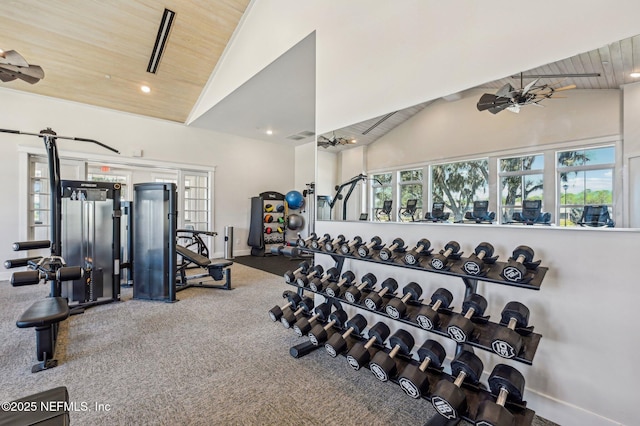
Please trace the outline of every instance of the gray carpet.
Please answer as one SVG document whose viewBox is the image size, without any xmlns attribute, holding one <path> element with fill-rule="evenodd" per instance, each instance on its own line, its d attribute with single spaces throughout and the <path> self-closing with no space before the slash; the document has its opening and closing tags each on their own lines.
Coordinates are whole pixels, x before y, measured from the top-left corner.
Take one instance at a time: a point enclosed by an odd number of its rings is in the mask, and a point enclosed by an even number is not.
<svg viewBox="0 0 640 426">
<path fill-rule="evenodd" d="M 233 291 L 191 288 L 178 293 L 179 302 L 174 304 L 131 300 L 131 289 L 123 289 L 123 302 L 91 308 L 83 314 L 72 317 L 61 325 L 57 357 L 61 364 L 56 368 L 32 375 L 30 368 L 35 362 L 35 330 L 15 328 L 15 320 L 35 299 L 47 295 L 48 285 L 12 288 L 7 282 L 1 283 L 0 302 L 1 376 L 0 401 L 7 401 L 62 385 L 68 388 L 71 400 L 79 407 L 85 402 L 89 409 L 71 412 L 71 425 L 364 425 L 423 425 L 434 413 L 429 401 L 409 399 L 397 385 L 378 382 L 367 370 L 356 372 L 348 367 L 343 357 L 332 359 L 321 349 L 297 360 L 288 354 L 290 346 L 303 342 L 294 333 L 268 320 L 267 310 L 282 301 L 280 295 L 287 287 L 281 277 L 234 263 L 232 269 Z M 110 404 L 110 411 L 95 411 L 95 404 Z M 536 425 L 552 424 L 536 419 Z"/>
</svg>

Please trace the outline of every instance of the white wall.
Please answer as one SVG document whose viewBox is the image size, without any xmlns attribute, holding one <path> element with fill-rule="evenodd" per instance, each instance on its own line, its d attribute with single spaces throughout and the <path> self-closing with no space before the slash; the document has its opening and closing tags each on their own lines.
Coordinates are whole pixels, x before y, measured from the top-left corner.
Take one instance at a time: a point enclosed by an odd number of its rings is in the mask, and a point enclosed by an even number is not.
<svg viewBox="0 0 640 426">
<path fill-rule="evenodd" d="M 268 189 L 285 193 L 289 190 L 294 179 L 294 148 L 193 128 L 171 122 L 148 118 L 0 88 L 0 128 L 36 133 L 46 127 L 51 127 L 60 135 L 91 138 L 114 147 L 123 153 L 114 160 L 131 159 L 133 149 L 143 149 L 143 159 L 215 167 L 214 214 L 215 231 L 219 234 L 211 251 L 221 256 L 223 248 L 224 225 L 235 226 L 235 255 L 248 251 L 246 243 L 248 233 L 250 198 Z M 40 138 L 0 133 L 0 177 L 5 182 L 3 195 L 5 204 L 0 216 L 0 259 L 21 257 L 10 251 L 10 243 L 19 239 L 19 216 L 18 200 L 26 195 L 18 192 L 18 155 L 17 146 L 21 145 L 43 147 Z M 58 140 L 61 157 L 67 152 L 86 152 L 86 158 L 91 158 L 92 154 L 109 155 L 108 151 L 86 143 Z"/>
<path fill-rule="evenodd" d="M 637 294 L 637 243 L 640 235 L 637 231 L 621 230 L 512 227 L 489 225 L 423 224 L 400 223 L 376 224 L 357 222 L 317 222 L 317 234 L 343 235 L 350 239 L 358 235 L 367 240 L 377 234 L 387 243 L 400 236 L 410 247 L 423 237 L 428 238 L 437 251 L 451 240 L 457 240 L 467 256 L 481 240 L 492 242 L 501 260 L 506 260 L 517 245 L 525 244 L 533 248 L 542 265 L 549 268 L 540 290 L 536 291 L 496 284 L 479 282 L 478 292 L 487 298 L 492 321 L 499 322 L 501 310 L 508 301 L 517 300 L 528 306 L 531 312 L 530 323 L 542 337 L 531 366 L 513 361 L 507 361 L 489 352 L 476 350 L 484 363 L 486 373 L 490 373 L 494 365 L 505 361 L 523 373 L 527 382 L 525 396 L 530 408 L 542 416 L 563 425 L 595 426 L 621 424 L 637 424 L 637 387 L 640 377 L 635 355 L 640 349 L 635 317 Z M 370 271 L 377 275 L 379 282 L 388 276 L 396 278 L 401 286 L 413 280 L 422 285 L 426 300 L 440 285 L 448 288 L 454 296 L 454 310 L 460 312 L 465 284 L 458 278 L 347 259 L 342 271 L 353 270 L 358 278 Z M 421 345 L 425 338 L 434 338 L 444 344 L 450 359 L 456 350 L 453 342 L 430 333 L 407 327 L 416 336 L 416 345 Z M 333 266 L 330 256 L 318 255 L 316 260 L 325 267 Z M 402 389 L 389 389 L 402 395 Z"/>
<path fill-rule="evenodd" d="M 518 114 L 507 111 L 494 115 L 486 111 L 482 112 L 477 111 L 476 104 L 484 90 L 470 90 L 465 92 L 463 98 L 451 103 L 441 99 L 431 104 L 407 121 L 368 146 L 367 160 L 368 170 L 376 170 L 462 156 L 483 155 L 496 151 L 518 148 L 528 148 L 547 144 L 622 134 L 622 96 L 620 90 L 573 90 L 565 93 L 566 98 L 545 100 L 542 107 L 530 106 L 522 108 Z"/>
</svg>

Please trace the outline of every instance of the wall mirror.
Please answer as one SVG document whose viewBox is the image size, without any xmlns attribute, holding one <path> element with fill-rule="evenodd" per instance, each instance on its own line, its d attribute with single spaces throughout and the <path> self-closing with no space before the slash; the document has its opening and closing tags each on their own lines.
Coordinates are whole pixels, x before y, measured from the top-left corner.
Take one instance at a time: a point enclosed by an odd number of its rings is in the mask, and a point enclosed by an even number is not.
<svg viewBox="0 0 640 426">
<path fill-rule="evenodd" d="M 640 180 L 640 135 L 640 125 L 632 119 L 640 110 L 640 60 L 640 36 L 635 36 L 586 52 L 453 94 L 319 135 L 317 139 L 317 220 L 362 220 L 380 222 L 441 221 L 565 227 L 587 227 L 616 228 L 639 227 L 640 221 L 632 206 L 640 205 L 640 190 L 633 183 Z"/>
</svg>

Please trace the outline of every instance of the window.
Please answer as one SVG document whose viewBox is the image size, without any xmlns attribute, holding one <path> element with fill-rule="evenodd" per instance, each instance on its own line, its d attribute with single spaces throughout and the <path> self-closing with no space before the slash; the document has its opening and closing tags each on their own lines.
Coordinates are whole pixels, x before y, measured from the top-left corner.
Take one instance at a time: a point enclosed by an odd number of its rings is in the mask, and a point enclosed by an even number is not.
<svg viewBox="0 0 640 426">
<path fill-rule="evenodd" d="M 479 159 L 435 165 L 431 167 L 432 202 L 444 202 L 445 206 L 444 212 L 450 212 L 455 221 L 462 220 L 465 212 L 472 210 L 474 201 L 483 200 L 488 200 L 488 159 Z"/>
<path fill-rule="evenodd" d="M 398 207 L 402 209 L 399 218 L 402 221 L 408 221 L 414 219 L 421 219 L 422 217 L 423 180 L 423 169 L 418 169 L 414 170 L 399 171 L 399 197 L 400 199 Z M 405 209 L 409 200 L 417 200 L 415 212 L 407 212 Z"/>
<path fill-rule="evenodd" d="M 372 177 L 372 207 L 373 205 L 372 217 L 380 221 L 387 221 L 391 220 L 391 212 L 388 213 L 383 210 L 384 202 L 393 200 L 393 190 L 392 181 L 393 175 L 390 171 L 389 173 L 374 174 Z"/>
<path fill-rule="evenodd" d="M 499 164 L 499 179 L 500 185 L 499 189 L 501 212 L 501 223 L 506 223 L 511 221 L 514 212 L 521 211 L 523 200 L 543 200 L 544 166 L 544 154 L 531 155 L 500 159 Z"/>
<path fill-rule="evenodd" d="M 612 217 L 613 213 L 613 195 L 615 159 L 615 147 L 611 146 L 557 152 L 557 170 L 560 189 L 557 197 L 559 201 L 560 226 L 575 226 L 582 216 L 585 206 L 590 205 L 607 206 Z"/>
<path fill-rule="evenodd" d="M 50 202 L 49 189 L 48 166 L 46 159 L 34 156 L 30 156 L 29 167 L 30 185 L 28 209 L 29 209 L 29 239 L 38 240 L 45 240 L 49 238 Z"/>
<path fill-rule="evenodd" d="M 209 214 L 209 190 L 208 177 L 206 173 L 200 174 L 190 173 L 184 175 L 184 227 L 187 229 L 204 230 L 208 230 L 209 226 L 208 216 Z"/>
</svg>

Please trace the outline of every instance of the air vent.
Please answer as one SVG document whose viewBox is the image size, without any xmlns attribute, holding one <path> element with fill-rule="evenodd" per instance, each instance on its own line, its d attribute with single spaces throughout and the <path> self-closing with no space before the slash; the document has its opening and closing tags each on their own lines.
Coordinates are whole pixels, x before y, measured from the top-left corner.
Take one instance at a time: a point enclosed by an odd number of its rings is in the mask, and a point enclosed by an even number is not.
<svg viewBox="0 0 640 426">
<path fill-rule="evenodd" d="M 156 73 L 168 38 L 175 15 L 175 12 L 165 8 L 161 21 L 152 54 L 148 65 L 147 72 L 152 73 Z"/>
<path fill-rule="evenodd" d="M 311 131 L 302 131 L 298 133 L 287 137 L 287 139 L 296 140 L 301 140 L 311 136 L 315 135 L 315 132 Z"/>
</svg>

